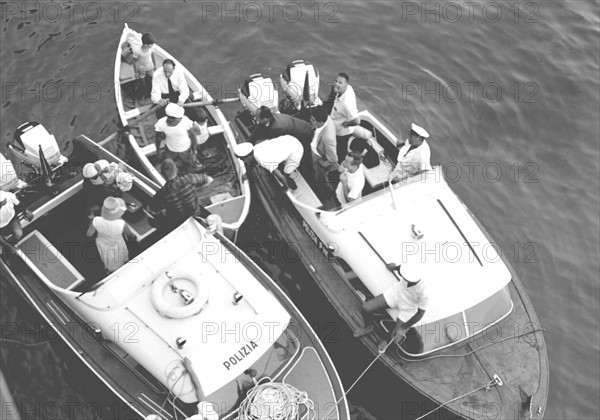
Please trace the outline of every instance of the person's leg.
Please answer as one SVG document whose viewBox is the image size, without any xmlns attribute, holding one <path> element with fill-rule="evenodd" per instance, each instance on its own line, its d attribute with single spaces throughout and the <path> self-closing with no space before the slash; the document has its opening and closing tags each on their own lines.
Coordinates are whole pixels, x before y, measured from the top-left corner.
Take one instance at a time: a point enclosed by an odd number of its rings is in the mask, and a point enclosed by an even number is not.
<svg viewBox="0 0 600 420">
<path fill-rule="evenodd" d="M 369 300 L 362 305 L 361 310 L 361 315 L 363 319 L 363 326 L 354 333 L 355 337 L 360 337 L 369 333 L 373 331 L 372 318 L 372 313 L 373 313 L 379 310 L 389 308 L 389 306 L 382 293 L 374 298 Z"/>
<path fill-rule="evenodd" d="M 352 135 L 346 135 L 344 136 L 336 136 L 336 145 L 338 160 L 340 164 L 345 158 L 348 153 L 348 143 L 351 136 Z"/>
</svg>

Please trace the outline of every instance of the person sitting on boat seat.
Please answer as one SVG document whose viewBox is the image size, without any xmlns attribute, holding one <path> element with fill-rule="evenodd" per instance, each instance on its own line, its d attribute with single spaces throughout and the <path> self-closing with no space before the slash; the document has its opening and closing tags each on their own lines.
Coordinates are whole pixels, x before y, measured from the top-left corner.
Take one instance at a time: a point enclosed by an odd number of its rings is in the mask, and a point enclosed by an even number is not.
<svg viewBox="0 0 600 420">
<path fill-rule="evenodd" d="M 202 206 L 199 199 L 197 188 L 209 185 L 214 179 L 205 174 L 198 174 L 192 173 L 180 176 L 178 176 L 178 170 L 175 162 L 171 159 L 167 158 L 161 164 L 160 169 L 162 174 L 166 181 L 165 185 L 158 191 L 152 199 L 149 208 L 150 213 L 154 215 L 161 227 L 167 229 L 171 229 L 178 226 L 190 217 L 197 216 L 204 218 L 208 217 L 211 213 Z"/>
<path fill-rule="evenodd" d="M 0 190 L 0 240 L 2 243 L 2 247 L 13 248 L 11 243 L 16 243 L 21 239 L 23 234 L 21 225 L 18 214 L 19 214 L 18 209 L 20 205 L 20 202 L 15 194 L 11 192 Z M 29 221 L 33 220 L 33 215 L 29 210 L 25 210 L 24 213 L 25 218 Z M 9 236 L 12 235 L 9 242 Z"/>
<path fill-rule="evenodd" d="M 338 157 L 341 161 L 346 156 L 349 139 L 352 135 L 356 126 L 360 125 L 360 119 L 357 106 L 355 93 L 353 88 L 349 83 L 350 78 L 347 73 L 342 72 L 337 75 L 332 88 L 333 101 L 330 115 L 336 127 L 337 145 L 337 151 Z"/>
<path fill-rule="evenodd" d="M 90 222 L 86 235 L 91 238 L 97 231 L 96 243 L 99 254 L 106 270 L 107 274 L 114 272 L 129 260 L 129 253 L 124 236 L 135 237 L 130 227 L 121 217 L 127 209 L 124 199 L 116 197 L 107 197 L 104 201 L 100 216 L 93 217 Z"/>
<path fill-rule="evenodd" d="M 185 103 L 191 101 L 190 90 L 184 75 L 184 71 L 177 67 L 172 59 L 165 59 L 161 67 L 153 73 L 152 80 L 151 101 L 162 106 L 155 112 L 158 119 L 165 117 L 165 106 L 169 103 L 173 103 L 181 106 Z M 184 109 L 186 115 L 195 122 L 197 119 L 196 110 L 192 107 Z"/>
<path fill-rule="evenodd" d="M 429 133 L 424 129 L 416 124 L 412 123 L 409 132 L 409 138 L 402 143 L 399 140 L 397 146 L 400 147 L 396 166 L 393 175 L 393 180 L 398 181 L 427 170 L 431 170 L 430 158 L 431 152 L 428 144 L 425 139 L 429 138 Z"/>
<path fill-rule="evenodd" d="M 304 150 L 300 164 L 301 171 L 307 179 L 312 177 L 312 163 L 311 142 L 313 138 L 313 129 L 309 123 L 300 119 L 281 113 L 273 113 L 267 106 L 262 106 L 257 110 L 256 117 L 258 124 L 256 128 L 247 141 L 253 144 L 257 144 L 261 141 L 285 135 L 289 135 L 295 137 L 302 145 Z"/>
<path fill-rule="evenodd" d="M 398 310 L 396 323 L 391 333 L 390 340 L 381 342 L 379 346 L 380 351 L 384 350 L 392 339 L 397 345 L 410 328 L 423 318 L 429 302 L 429 296 L 426 285 L 426 281 L 422 274 L 420 263 L 407 262 L 399 266 L 393 263 L 387 264 L 385 268 L 397 274 L 400 280 L 376 297 L 365 302 L 360 309 L 365 325 L 355 332 L 355 337 L 363 336 L 374 330 L 371 321 L 371 314 L 381 309 L 394 309 Z"/>
<path fill-rule="evenodd" d="M 283 135 L 269 140 L 266 140 L 254 146 L 254 158 L 258 164 L 274 175 L 283 185 L 288 187 L 293 190 L 297 190 L 297 185 L 290 175 L 299 167 L 304 151 L 303 146 L 297 138 L 291 135 Z"/>
<path fill-rule="evenodd" d="M 114 162 L 109 163 L 106 159 L 102 159 L 95 162 L 94 166 L 100 173 L 100 177 L 103 181 L 105 185 L 111 193 L 111 195 L 117 196 L 121 196 L 123 192 L 127 192 L 132 188 L 134 175 L 126 171 L 122 164 L 118 164 Z"/>
<path fill-rule="evenodd" d="M 88 163 L 84 165 L 82 172 L 84 178 L 83 183 L 83 191 L 86 197 L 86 206 L 88 218 L 91 219 L 98 213 L 105 199 L 110 196 L 121 196 L 120 192 L 104 182 L 101 172 L 102 172 L 102 162 L 99 166 L 97 163 Z"/>
<path fill-rule="evenodd" d="M 169 103 L 174 103 L 180 106 L 184 104 L 189 96 L 189 88 L 185 79 L 184 72 L 180 69 L 176 67 L 174 61 L 170 59 L 164 59 L 162 66 L 153 73 L 151 99 L 153 103 L 165 106 Z"/>
<path fill-rule="evenodd" d="M 166 116 L 158 120 L 154 127 L 155 131 L 155 143 L 158 157 L 161 161 L 167 158 L 174 160 L 179 168 L 184 172 L 193 171 L 196 159 L 197 137 L 197 130 L 194 126 L 194 124 L 188 117 L 184 115 L 184 109 L 176 104 L 170 102 L 166 108 Z M 160 147 L 163 140 L 166 140 L 166 146 L 163 150 Z"/>
<path fill-rule="evenodd" d="M 362 191 L 365 185 L 365 177 L 362 166 L 362 162 L 363 158 L 360 152 L 353 151 L 348 153 L 339 168 L 340 176 L 340 181 L 336 189 L 336 197 L 340 204 L 343 205 L 362 197 Z"/>
<path fill-rule="evenodd" d="M 311 144 L 311 148 L 315 174 L 316 189 L 325 195 L 334 191 L 335 187 L 339 181 L 339 167 L 336 144 L 335 126 L 332 120 L 323 106 L 316 106 L 311 113 L 310 122 L 314 132 L 313 138 Z"/>
</svg>

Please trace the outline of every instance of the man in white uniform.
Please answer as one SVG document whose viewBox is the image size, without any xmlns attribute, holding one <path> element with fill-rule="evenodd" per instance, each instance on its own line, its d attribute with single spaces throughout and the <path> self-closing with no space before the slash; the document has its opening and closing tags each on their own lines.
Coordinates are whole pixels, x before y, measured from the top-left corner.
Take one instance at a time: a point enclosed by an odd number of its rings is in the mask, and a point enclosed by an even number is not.
<svg viewBox="0 0 600 420">
<path fill-rule="evenodd" d="M 394 180 L 400 180 L 424 171 L 432 169 L 430 162 L 431 152 L 428 143 L 424 140 L 429 137 L 429 133 L 425 129 L 413 123 L 409 132 L 409 138 L 402 143 L 400 143 L 396 146 L 401 146 L 399 152 L 396 166 L 394 170 Z"/>
<path fill-rule="evenodd" d="M 363 304 L 360 311 L 366 324 L 355 332 L 355 337 L 360 337 L 373 331 L 373 325 L 366 323 L 371 320 L 371 314 L 376 311 L 384 309 L 397 309 L 397 321 L 388 342 L 382 341 L 379 348 L 382 352 L 392 340 L 398 345 L 401 338 L 405 337 L 408 330 L 423 318 L 429 302 L 429 296 L 419 263 L 407 262 L 399 266 L 393 263 L 387 264 L 388 270 L 397 273 L 400 281 L 395 283 L 381 294 Z"/>
<path fill-rule="evenodd" d="M 300 164 L 304 150 L 302 145 L 299 140 L 290 135 L 284 135 L 268 140 L 266 140 L 254 146 L 254 157 L 258 164 L 270 172 L 280 180 L 282 184 L 287 185 L 290 189 L 294 190 L 298 187 L 290 175 Z M 283 173 L 278 167 L 283 164 Z"/>
<path fill-rule="evenodd" d="M 197 133 L 193 123 L 188 117 L 184 115 L 184 109 L 176 104 L 170 102 L 165 109 L 167 115 L 159 120 L 155 125 L 155 143 L 158 156 L 161 161 L 167 158 L 173 159 L 179 168 L 184 169 L 184 172 L 193 170 L 195 160 L 197 141 Z M 166 146 L 164 152 L 160 150 L 161 142 L 166 139 Z"/>
<path fill-rule="evenodd" d="M 340 161 L 346 156 L 349 139 L 353 133 L 356 126 L 360 124 L 360 120 L 356 103 L 356 97 L 353 88 L 349 83 L 349 76 L 343 72 L 338 74 L 334 82 L 333 89 L 335 97 L 332 109 L 330 115 L 336 127 L 337 147 L 337 154 Z"/>
</svg>

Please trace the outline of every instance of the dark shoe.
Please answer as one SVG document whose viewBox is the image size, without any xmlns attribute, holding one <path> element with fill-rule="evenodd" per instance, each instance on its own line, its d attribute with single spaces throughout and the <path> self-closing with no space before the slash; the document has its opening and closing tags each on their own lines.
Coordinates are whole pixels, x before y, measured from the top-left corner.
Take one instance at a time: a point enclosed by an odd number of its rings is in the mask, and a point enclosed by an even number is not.
<svg viewBox="0 0 600 420">
<path fill-rule="evenodd" d="M 286 175 L 286 179 L 288 187 L 292 190 L 296 190 L 297 189 L 297 185 L 296 183 L 291 177 L 287 176 Z"/>
<path fill-rule="evenodd" d="M 357 338 L 364 336 L 372 332 L 373 332 L 374 328 L 373 325 L 366 325 L 354 331 L 354 337 Z"/>
</svg>

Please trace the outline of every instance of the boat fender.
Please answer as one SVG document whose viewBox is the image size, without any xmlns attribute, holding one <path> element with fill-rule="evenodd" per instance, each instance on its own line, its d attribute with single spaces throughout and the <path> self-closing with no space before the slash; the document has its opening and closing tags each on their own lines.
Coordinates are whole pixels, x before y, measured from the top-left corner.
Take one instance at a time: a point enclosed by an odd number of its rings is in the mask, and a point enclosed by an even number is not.
<svg viewBox="0 0 600 420">
<path fill-rule="evenodd" d="M 159 314 L 168 318 L 180 319 L 189 317 L 198 314 L 203 308 L 207 302 L 209 297 L 209 291 L 207 285 L 202 282 L 199 274 L 193 271 L 177 270 L 170 271 L 171 279 L 176 283 L 178 279 L 184 279 L 192 283 L 195 290 L 186 290 L 194 296 L 193 300 L 189 305 L 185 305 L 182 300 L 179 305 L 174 305 L 165 299 L 165 293 L 172 293 L 171 292 L 170 280 L 165 273 L 161 274 L 155 281 L 152 287 L 151 296 L 152 303 Z M 165 288 L 170 289 L 165 292 Z"/>
</svg>

